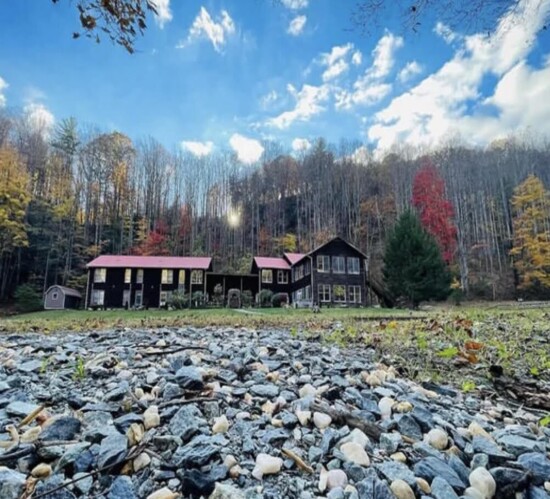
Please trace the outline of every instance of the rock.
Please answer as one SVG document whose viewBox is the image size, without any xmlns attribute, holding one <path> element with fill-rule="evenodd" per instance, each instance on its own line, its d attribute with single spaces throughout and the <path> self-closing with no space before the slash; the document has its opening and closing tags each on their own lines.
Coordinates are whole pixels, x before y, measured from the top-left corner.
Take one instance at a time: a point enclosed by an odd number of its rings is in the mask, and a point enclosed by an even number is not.
<svg viewBox="0 0 550 499">
<path fill-rule="evenodd" d="M 134 472 L 137 472 L 147 467 L 151 462 L 151 457 L 146 453 L 144 452 L 140 454 L 133 460 L 133 466 Z"/>
<path fill-rule="evenodd" d="M 414 487 L 416 483 L 416 478 L 413 472 L 404 464 L 399 462 L 393 461 L 386 461 L 379 464 L 375 465 L 378 471 L 390 482 L 398 480 L 402 480 L 406 482 L 409 486 Z"/>
<path fill-rule="evenodd" d="M 474 499 L 484 499 L 485 496 L 477 489 L 473 487 L 470 487 L 466 488 L 463 494 L 464 497 L 466 497 Z"/>
<path fill-rule="evenodd" d="M 206 435 L 197 435 L 186 445 L 178 448 L 173 456 L 173 460 L 180 468 L 197 467 L 203 466 L 219 454 L 220 449 L 228 443 L 221 435 L 210 436 Z"/>
<path fill-rule="evenodd" d="M 475 436 L 472 440 L 472 446 L 473 452 L 478 453 L 483 453 L 488 455 L 490 461 L 498 464 L 506 462 L 514 459 L 514 456 L 504 451 L 493 441 L 481 436 Z"/>
<path fill-rule="evenodd" d="M 232 485 L 220 483 L 216 483 L 214 490 L 208 499 L 245 499 L 244 493 L 239 489 L 232 486 Z"/>
<path fill-rule="evenodd" d="M 431 488 L 427 481 L 422 478 L 416 478 L 416 482 L 418 487 L 422 492 L 426 494 L 430 494 L 431 492 Z"/>
<path fill-rule="evenodd" d="M 407 413 L 412 411 L 413 410 L 413 406 L 410 402 L 406 401 L 402 401 L 394 405 L 393 410 L 398 413 Z"/>
<path fill-rule="evenodd" d="M 380 411 L 381 415 L 383 419 L 391 417 L 392 412 L 392 408 L 395 403 L 395 400 L 389 397 L 382 397 L 378 404 L 378 407 Z"/>
<path fill-rule="evenodd" d="M 279 473 L 281 469 L 283 464 L 283 460 L 281 458 L 268 455 L 269 454 L 261 453 L 256 457 L 256 462 L 252 475 L 255 479 L 261 480 L 264 475 L 273 474 Z"/>
<path fill-rule="evenodd" d="M 182 407 L 175 413 L 170 422 L 169 427 L 172 434 L 178 436 L 185 442 L 186 442 L 196 434 L 197 434 L 201 423 L 204 422 L 201 411 L 194 405 L 190 404 Z"/>
<path fill-rule="evenodd" d="M 310 384 L 309 383 L 302 386 L 299 390 L 299 394 L 300 398 L 315 397 L 317 393 L 317 389 Z"/>
<path fill-rule="evenodd" d="M 409 414 L 405 414 L 398 420 L 398 428 L 401 434 L 406 436 L 415 440 L 422 440 L 422 431 L 419 425 L 413 416 Z"/>
<path fill-rule="evenodd" d="M 393 454 L 389 457 L 393 460 L 401 463 L 405 463 L 407 462 L 407 458 L 405 454 L 402 452 L 397 452 Z"/>
<path fill-rule="evenodd" d="M 145 429 L 148 430 L 152 428 L 158 427 L 160 424 L 160 417 L 158 412 L 158 408 L 155 404 L 146 409 L 143 415 L 143 424 Z"/>
<path fill-rule="evenodd" d="M 330 490 L 337 488 L 343 488 L 347 485 L 348 481 L 347 476 L 343 470 L 337 469 L 328 471 L 327 477 L 327 488 Z"/>
<path fill-rule="evenodd" d="M 277 397 L 279 393 L 279 389 L 276 385 L 272 384 L 258 384 L 250 387 L 250 392 L 255 395 L 261 397 L 268 398 L 272 398 Z"/>
<path fill-rule="evenodd" d="M 32 470 L 30 474 L 34 477 L 39 479 L 43 479 L 49 477 L 52 473 L 52 468 L 49 464 L 43 463 L 36 465 Z"/>
<path fill-rule="evenodd" d="M 215 466 L 206 472 L 196 469 L 188 469 L 180 473 L 181 483 L 182 490 L 188 495 L 195 498 L 206 497 L 213 493 L 217 481 L 225 479 L 228 471 L 225 466 Z"/>
<path fill-rule="evenodd" d="M 380 447 L 389 454 L 392 454 L 396 452 L 398 448 L 402 443 L 402 436 L 398 433 L 382 433 L 380 439 Z"/>
<path fill-rule="evenodd" d="M 307 426 L 309 422 L 311 419 L 312 415 L 311 411 L 305 411 L 297 410 L 296 413 L 295 413 L 299 421 L 302 426 Z"/>
<path fill-rule="evenodd" d="M 148 495 L 146 499 L 175 499 L 181 496 L 178 493 L 172 492 L 168 487 L 164 487 Z"/>
<path fill-rule="evenodd" d="M 405 481 L 397 479 L 391 483 L 390 488 L 393 493 L 397 499 L 415 499 L 415 495 L 413 491 L 409 485 Z"/>
<path fill-rule="evenodd" d="M 471 437 L 479 436 L 485 438 L 489 440 L 493 440 L 491 436 L 487 431 L 483 429 L 481 425 L 475 421 L 472 421 L 468 427 L 468 432 L 473 436 Z"/>
<path fill-rule="evenodd" d="M 223 415 L 217 418 L 216 417 L 214 424 L 212 428 L 213 433 L 225 433 L 228 431 L 229 427 L 229 423 L 226 416 L 224 415 Z"/>
<path fill-rule="evenodd" d="M 40 436 L 41 440 L 45 441 L 62 440 L 69 441 L 73 440 L 80 431 L 81 427 L 81 421 L 75 418 L 68 416 L 63 416 L 54 419 L 43 428 Z"/>
<path fill-rule="evenodd" d="M 118 476 L 112 483 L 107 496 L 107 499 L 137 499 L 137 496 L 135 495 L 134 488 L 132 481 L 129 476 Z"/>
<path fill-rule="evenodd" d="M 328 415 L 323 413 L 317 412 L 316 411 L 313 415 L 313 420 L 314 424 L 317 428 L 322 429 L 326 428 L 331 424 L 332 420 L 332 418 Z"/>
<path fill-rule="evenodd" d="M 370 461 L 369 457 L 363 447 L 359 444 L 355 442 L 348 442 L 341 445 L 340 450 L 344 455 L 346 460 L 353 463 L 357 464 L 361 466 L 370 466 Z"/>
<path fill-rule="evenodd" d="M 533 483 L 536 485 L 542 485 L 550 476 L 550 460 L 542 453 L 532 452 L 534 453 L 526 453 L 521 455 L 518 459 L 518 461 L 523 467 L 531 472 L 533 476 Z"/>
<path fill-rule="evenodd" d="M 505 434 L 497 440 L 499 444 L 503 446 L 510 453 L 517 457 L 523 454 L 531 452 L 544 452 L 546 446 L 544 441 L 539 441 L 512 434 Z"/>
<path fill-rule="evenodd" d="M 39 408 L 39 406 L 34 404 L 29 403 L 20 401 L 15 401 L 9 403 L 5 408 L 6 413 L 9 415 L 23 418 L 25 417 Z"/>
<path fill-rule="evenodd" d="M 443 461 L 434 457 L 427 457 L 418 462 L 414 467 L 414 474 L 431 482 L 435 477 L 439 477 L 443 479 L 454 488 L 458 489 L 462 489 L 466 487 L 466 484 L 452 468 Z"/>
<path fill-rule="evenodd" d="M 470 485 L 477 490 L 483 495 L 484 499 L 491 499 L 495 495 L 496 489 L 496 484 L 495 480 L 489 471 L 482 467 L 478 467 L 470 473 L 469 480 Z"/>
<path fill-rule="evenodd" d="M 120 462 L 126 456 L 128 442 L 126 436 L 116 433 L 103 439 L 99 450 L 98 461 L 98 466 L 101 468 Z"/>
<path fill-rule="evenodd" d="M 425 439 L 426 443 L 439 450 L 443 450 L 447 447 L 448 443 L 448 438 L 447 433 L 440 429 L 436 428 L 431 430 L 426 434 Z"/>
<path fill-rule="evenodd" d="M 144 437 L 144 429 L 143 425 L 136 423 L 132 423 L 128 429 L 126 433 L 128 440 L 129 446 L 131 447 L 136 445 L 142 441 Z"/>
<path fill-rule="evenodd" d="M 459 497 L 455 492 L 451 486 L 446 480 L 441 477 L 437 476 L 433 480 L 431 484 L 431 495 L 436 499 L 458 499 Z"/>
<path fill-rule="evenodd" d="M 84 496 L 88 497 L 93 485 L 93 477 L 86 473 L 76 473 L 73 477 L 74 480 L 78 480 L 74 484 L 74 488 Z"/>
<path fill-rule="evenodd" d="M 76 499 L 76 496 L 66 488 L 60 488 L 64 483 L 64 476 L 59 474 L 55 474 L 38 483 L 35 489 L 35 496 L 43 496 L 47 499 Z"/>
<path fill-rule="evenodd" d="M 183 389 L 187 390 L 191 390 L 198 391 L 203 390 L 204 386 L 203 376 L 197 368 L 190 366 L 183 366 L 176 372 L 175 377 L 176 381 Z"/>
<path fill-rule="evenodd" d="M 0 466 L 0 497 L 3 499 L 18 499 L 22 496 L 25 486 L 26 476 L 23 474 L 3 466 Z"/>
<path fill-rule="evenodd" d="M 37 359 L 38 360 L 33 360 L 23 363 L 18 366 L 18 370 L 21 371 L 28 373 L 32 372 L 36 372 L 40 370 L 42 367 L 42 361 Z"/>
</svg>

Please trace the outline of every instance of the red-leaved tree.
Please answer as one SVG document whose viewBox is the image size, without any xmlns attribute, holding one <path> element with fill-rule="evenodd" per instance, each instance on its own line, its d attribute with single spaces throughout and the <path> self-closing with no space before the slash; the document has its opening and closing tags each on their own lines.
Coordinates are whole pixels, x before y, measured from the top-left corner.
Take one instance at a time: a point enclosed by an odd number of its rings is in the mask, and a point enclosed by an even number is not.
<svg viewBox="0 0 550 499">
<path fill-rule="evenodd" d="M 429 159 L 422 160 L 422 166 L 415 176 L 413 183 L 413 194 L 412 203 L 419 213 L 422 225 L 438 242 L 444 259 L 448 264 L 453 260 L 457 243 L 457 230 L 453 220 L 454 212 L 451 202 L 446 198 L 444 181 L 436 168 Z"/>
<path fill-rule="evenodd" d="M 139 245 L 133 249 L 133 254 L 144 256 L 164 256 L 171 255 L 168 246 L 167 225 L 163 222 L 158 222 L 155 227 Z"/>
</svg>

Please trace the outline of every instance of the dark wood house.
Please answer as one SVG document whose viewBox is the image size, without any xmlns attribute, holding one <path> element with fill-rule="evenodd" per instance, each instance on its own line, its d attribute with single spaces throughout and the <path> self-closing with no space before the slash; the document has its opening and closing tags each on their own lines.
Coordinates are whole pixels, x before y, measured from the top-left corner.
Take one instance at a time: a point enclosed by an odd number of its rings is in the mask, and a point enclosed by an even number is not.
<svg viewBox="0 0 550 499">
<path fill-rule="evenodd" d="M 274 293 L 287 293 L 290 302 L 291 265 L 285 258 L 275 257 L 263 257 L 257 256 L 252 259 L 251 274 L 257 275 L 258 285 L 258 290 L 269 290 Z"/>
<path fill-rule="evenodd" d="M 74 289 L 59 285 L 54 285 L 49 287 L 44 296 L 44 310 L 78 309 L 80 305 L 82 297 L 80 292 Z"/>
</svg>

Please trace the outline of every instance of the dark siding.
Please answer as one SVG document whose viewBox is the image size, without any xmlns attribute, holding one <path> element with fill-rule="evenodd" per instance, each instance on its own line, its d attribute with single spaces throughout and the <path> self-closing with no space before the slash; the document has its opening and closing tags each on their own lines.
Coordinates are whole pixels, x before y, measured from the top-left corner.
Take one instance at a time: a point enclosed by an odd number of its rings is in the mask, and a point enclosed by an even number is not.
<svg viewBox="0 0 550 499">
<path fill-rule="evenodd" d="M 226 298 L 229 289 L 238 289 L 242 291 L 250 290 L 251 291 L 253 298 L 258 291 L 258 274 L 252 274 L 243 275 L 239 274 L 228 274 L 206 273 L 207 285 L 207 293 L 211 301 L 214 294 L 214 288 L 217 284 L 221 284 L 224 289 L 223 293 Z"/>
</svg>

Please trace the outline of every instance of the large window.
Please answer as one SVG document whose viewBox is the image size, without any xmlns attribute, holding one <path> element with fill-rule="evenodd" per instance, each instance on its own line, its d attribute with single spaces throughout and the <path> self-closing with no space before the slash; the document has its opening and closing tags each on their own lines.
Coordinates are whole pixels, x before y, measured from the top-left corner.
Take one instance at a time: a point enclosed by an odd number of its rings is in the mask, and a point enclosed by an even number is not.
<svg viewBox="0 0 550 499">
<path fill-rule="evenodd" d="M 302 265 L 298 265 L 300 266 L 295 267 L 294 272 L 294 280 L 297 281 L 303 278 L 303 270 L 304 270 Z"/>
<path fill-rule="evenodd" d="M 271 269 L 262 269 L 261 273 L 261 277 L 262 283 L 266 283 L 269 284 L 273 282 L 273 274 Z"/>
<path fill-rule="evenodd" d="M 191 284 L 202 284 L 203 282 L 203 274 L 202 270 L 192 270 L 191 273 Z"/>
<path fill-rule="evenodd" d="M 185 271 L 184 269 L 180 269 L 178 275 L 178 290 L 180 293 L 184 293 L 185 291 Z"/>
<path fill-rule="evenodd" d="M 144 272 L 144 270 L 143 269 L 139 269 L 137 270 L 136 279 L 136 283 L 139 284 L 143 284 Z"/>
<path fill-rule="evenodd" d="M 319 284 L 321 285 L 318 285 L 318 292 L 319 302 L 330 302 L 331 300 L 331 289 L 330 285 L 323 284 Z"/>
<path fill-rule="evenodd" d="M 348 301 L 351 303 L 361 303 L 361 286 L 357 285 L 351 285 L 349 286 L 348 287 Z"/>
<path fill-rule="evenodd" d="M 345 258 L 340 256 L 333 256 L 332 259 L 332 267 L 333 273 L 344 274 L 345 272 Z"/>
<path fill-rule="evenodd" d="M 91 305 L 94 306 L 102 306 L 104 305 L 104 301 L 105 291 L 103 290 L 93 290 L 91 300 Z"/>
<path fill-rule="evenodd" d="M 123 290 L 123 307 L 130 307 L 130 294 L 131 294 L 129 289 L 125 290 Z"/>
<path fill-rule="evenodd" d="M 346 302 L 346 289 L 345 285 L 334 285 L 333 288 L 333 298 L 334 302 L 336 302 L 341 303 Z"/>
<path fill-rule="evenodd" d="M 143 303 L 143 292 L 141 291 L 136 291 L 135 298 L 135 307 L 141 307 Z"/>
<path fill-rule="evenodd" d="M 310 275 L 311 271 L 311 262 L 308 260 L 307 259 L 304 265 L 305 270 L 305 274 L 306 276 Z"/>
<path fill-rule="evenodd" d="M 351 274 L 360 274 L 360 261 L 358 257 L 348 257 L 347 260 L 348 273 Z"/>
<path fill-rule="evenodd" d="M 312 298 L 311 290 L 311 286 L 309 285 L 304 288 L 304 295 L 303 295 L 305 300 L 311 300 Z"/>
<path fill-rule="evenodd" d="M 170 291 L 161 291 L 160 293 L 159 306 L 162 307 L 166 306 L 170 301 L 171 300 L 172 292 Z"/>
<path fill-rule="evenodd" d="M 163 284 L 173 284 L 173 270 L 169 269 L 162 269 L 161 282 Z"/>
<path fill-rule="evenodd" d="M 107 269 L 105 268 L 96 268 L 94 271 L 94 283 L 105 283 L 106 281 L 106 273 Z"/>
<path fill-rule="evenodd" d="M 318 255 L 317 258 L 317 268 L 318 272 L 330 272 L 330 257 L 328 256 Z"/>
<path fill-rule="evenodd" d="M 124 283 L 128 284 L 131 283 L 131 270 L 130 268 L 126 268 L 125 270 L 124 279 Z"/>
<path fill-rule="evenodd" d="M 286 271 L 282 270 L 278 270 L 277 276 L 277 280 L 278 284 L 287 284 L 288 282 L 288 274 Z"/>
</svg>

